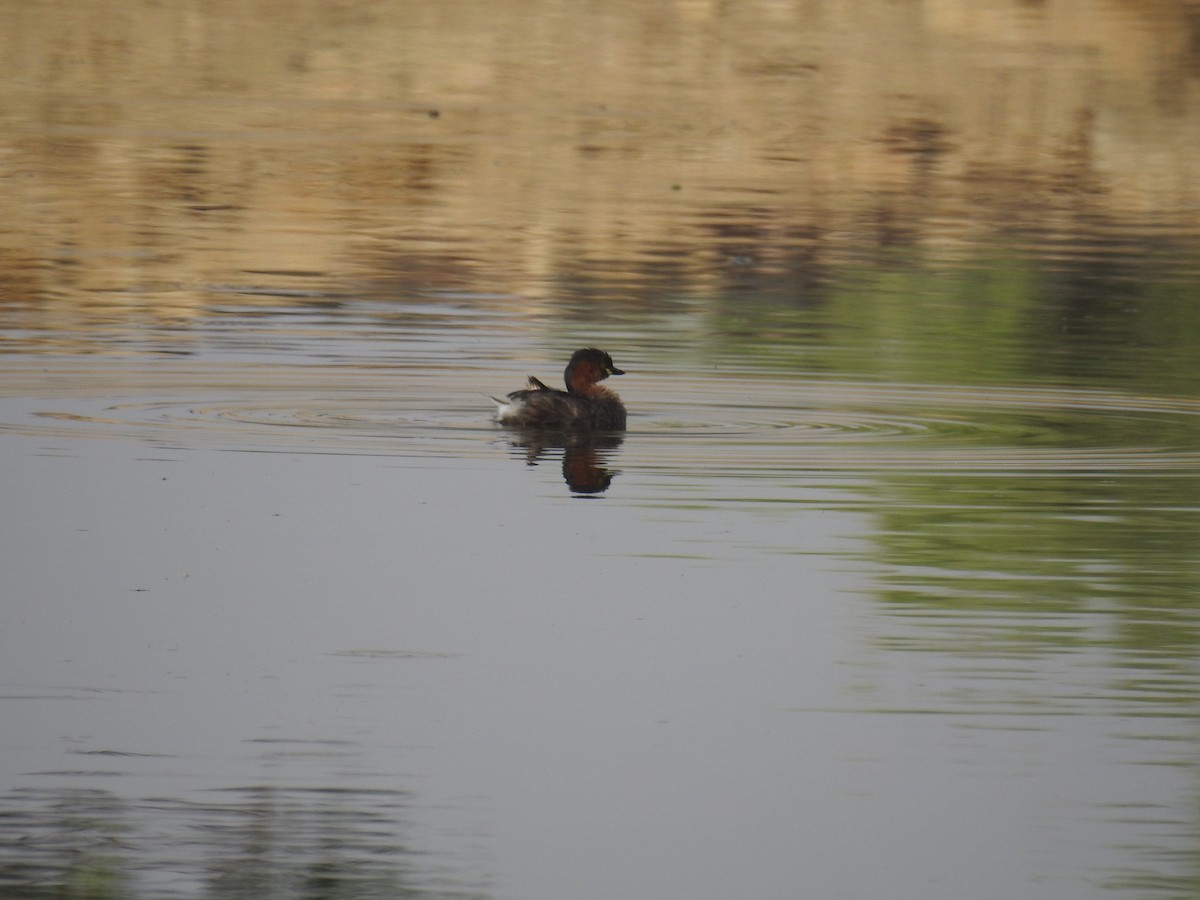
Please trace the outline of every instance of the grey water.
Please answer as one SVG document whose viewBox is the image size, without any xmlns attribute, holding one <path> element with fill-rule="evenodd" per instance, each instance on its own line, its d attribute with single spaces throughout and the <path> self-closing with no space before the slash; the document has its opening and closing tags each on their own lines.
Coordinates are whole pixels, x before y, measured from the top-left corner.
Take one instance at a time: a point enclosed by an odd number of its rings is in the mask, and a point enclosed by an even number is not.
<svg viewBox="0 0 1200 900">
<path fill-rule="evenodd" d="M 120 15 L 34 2 L 0 9 L 0 184 L 9 214 L 0 237 L 0 896 L 19 898 L 267 897 L 590 898 L 594 897 L 1185 898 L 1200 889 L 1200 374 L 1200 256 L 1196 20 L 1187 4 L 772 3 L 450 4 L 128 5 Z M 627 433 L 588 437 L 512 432 L 492 423 L 493 400 L 534 375 L 555 384 L 572 349 L 601 346 L 627 374 L 609 381 L 630 409 Z"/>
</svg>

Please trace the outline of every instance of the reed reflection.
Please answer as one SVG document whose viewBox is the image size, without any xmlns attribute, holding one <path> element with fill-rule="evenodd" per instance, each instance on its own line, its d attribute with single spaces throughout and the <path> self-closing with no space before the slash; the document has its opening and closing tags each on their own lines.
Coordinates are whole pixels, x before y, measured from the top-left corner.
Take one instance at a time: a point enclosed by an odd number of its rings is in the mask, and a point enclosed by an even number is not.
<svg viewBox="0 0 1200 900">
<path fill-rule="evenodd" d="M 619 471 L 610 465 L 624 440 L 624 434 L 619 432 L 569 432 L 522 428 L 509 428 L 508 444 L 523 457 L 527 465 L 532 467 L 554 456 L 557 450 L 562 452 L 562 468 L 564 481 L 574 494 L 593 495 L 606 492 Z"/>
<path fill-rule="evenodd" d="M 218 790 L 196 801 L 162 798 L 134 800 L 107 790 L 39 787 L 10 792 L 0 798 L 0 890 L 4 896 L 80 898 L 127 898 L 184 896 L 232 898 L 274 896 L 457 898 L 474 900 L 485 896 L 476 885 L 446 874 L 415 846 L 405 817 L 413 798 L 406 791 L 336 787 L 253 787 Z M 145 877 L 145 857 L 155 858 L 157 871 L 153 883 Z"/>
</svg>

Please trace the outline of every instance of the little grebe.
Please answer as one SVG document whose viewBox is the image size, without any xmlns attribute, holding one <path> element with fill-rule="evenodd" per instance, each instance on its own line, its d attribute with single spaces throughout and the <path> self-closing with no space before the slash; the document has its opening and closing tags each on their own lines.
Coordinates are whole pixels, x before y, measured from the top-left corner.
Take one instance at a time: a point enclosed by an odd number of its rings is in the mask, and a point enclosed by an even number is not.
<svg viewBox="0 0 1200 900">
<path fill-rule="evenodd" d="M 576 350 L 565 369 L 566 392 L 551 388 L 530 375 L 528 388 L 509 393 L 506 400 L 495 399 L 499 406 L 497 420 L 500 424 L 530 428 L 596 430 L 624 430 L 626 426 L 626 410 L 618 395 L 597 383 L 612 375 L 626 374 L 615 366 L 609 354 L 594 348 Z"/>
</svg>

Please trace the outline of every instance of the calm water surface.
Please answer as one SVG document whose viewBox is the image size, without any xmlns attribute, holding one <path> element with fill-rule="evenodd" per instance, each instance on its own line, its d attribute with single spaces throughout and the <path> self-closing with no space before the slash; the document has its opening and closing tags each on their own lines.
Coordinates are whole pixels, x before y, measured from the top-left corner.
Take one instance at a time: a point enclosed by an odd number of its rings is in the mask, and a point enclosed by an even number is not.
<svg viewBox="0 0 1200 900">
<path fill-rule="evenodd" d="M 0 183 L 10 214 L 0 230 L 0 897 L 939 898 L 1185 898 L 1200 892 L 1200 368 L 1200 192 L 1196 17 L 1187 4 L 991 3 L 804 3 L 416 4 L 268 7 L 134 3 L 123 16 L 32 1 L 0 11 Z M 555 382 L 570 351 L 603 346 L 629 374 L 612 382 L 630 408 L 629 432 L 583 440 L 497 429 L 491 399 L 534 375 Z"/>
</svg>

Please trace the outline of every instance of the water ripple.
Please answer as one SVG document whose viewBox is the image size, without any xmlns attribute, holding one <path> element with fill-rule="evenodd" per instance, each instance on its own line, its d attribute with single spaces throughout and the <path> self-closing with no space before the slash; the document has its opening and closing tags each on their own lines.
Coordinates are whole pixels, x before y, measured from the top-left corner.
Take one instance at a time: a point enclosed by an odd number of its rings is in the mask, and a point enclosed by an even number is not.
<svg viewBox="0 0 1200 900">
<path fill-rule="evenodd" d="M 724 374 L 719 379 L 695 376 L 670 379 L 669 397 L 646 401 L 629 392 L 630 433 L 621 452 L 621 466 L 649 470 L 752 471 L 932 469 L 1022 471 L 1194 470 L 1200 462 L 1200 402 L 1184 398 L 1045 388 L 874 384 L 840 381 L 799 382 L 762 374 Z M 80 390 L 86 379 L 74 378 L 74 395 L 15 411 L 10 399 L 0 411 L 0 429 L 61 437 L 118 436 L 180 446 L 216 444 L 226 449 L 445 457 L 490 455 L 504 433 L 490 423 L 491 403 L 476 387 L 489 379 L 479 371 L 414 372 L 391 369 L 338 368 L 302 386 L 294 373 L 265 380 L 261 372 L 245 373 L 238 391 L 238 372 L 198 378 L 193 369 L 155 387 L 157 399 L 101 400 Z"/>
</svg>

